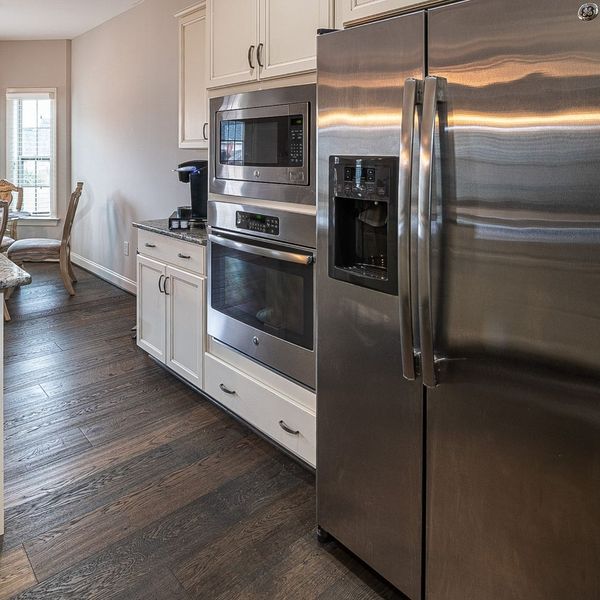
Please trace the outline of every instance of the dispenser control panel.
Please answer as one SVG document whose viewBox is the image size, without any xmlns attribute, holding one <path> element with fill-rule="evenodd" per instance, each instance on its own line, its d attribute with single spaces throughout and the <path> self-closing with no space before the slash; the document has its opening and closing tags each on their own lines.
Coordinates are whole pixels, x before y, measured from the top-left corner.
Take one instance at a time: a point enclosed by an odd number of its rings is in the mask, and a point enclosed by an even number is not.
<svg viewBox="0 0 600 600">
<path fill-rule="evenodd" d="M 334 192 L 336 196 L 356 199 L 388 201 L 390 196 L 390 181 L 391 173 L 390 166 L 375 158 L 371 160 L 367 158 L 335 157 L 332 171 L 333 177 Z"/>
<path fill-rule="evenodd" d="M 278 217 L 275 217 L 258 213 L 252 213 L 241 211 L 236 211 L 236 228 L 241 229 L 278 236 L 280 228 L 280 222 Z"/>
</svg>

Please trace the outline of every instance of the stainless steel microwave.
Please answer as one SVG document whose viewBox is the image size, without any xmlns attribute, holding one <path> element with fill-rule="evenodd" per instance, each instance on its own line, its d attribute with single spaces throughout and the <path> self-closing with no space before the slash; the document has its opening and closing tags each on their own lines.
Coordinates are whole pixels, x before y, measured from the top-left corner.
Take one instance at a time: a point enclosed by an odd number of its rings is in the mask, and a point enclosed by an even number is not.
<svg viewBox="0 0 600 600">
<path fill-rule="evenodd" d="M 305 85 L 252 92 L 211 99 L 210 103 L 211 125 L 211 140 L 209 156 L 211 167 L 210 191 L 214 194 L 316 205 L 315 172 L 315 120 L 316 98 L 314 85 Z"/>
</svg>

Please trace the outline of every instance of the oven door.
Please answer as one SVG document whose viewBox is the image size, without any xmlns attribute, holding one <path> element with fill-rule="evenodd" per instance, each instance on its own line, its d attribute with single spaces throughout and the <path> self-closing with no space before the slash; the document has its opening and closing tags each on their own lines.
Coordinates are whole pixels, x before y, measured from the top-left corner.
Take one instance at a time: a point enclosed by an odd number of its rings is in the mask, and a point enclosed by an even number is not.
<svg viewBox="0 0 600 600">
<path fill-rule="evenodd" d="M 315 274 L 314 270 L 315 254 L 313 250 L 279 243 L 265 242 L 249 236 L 229 233 L 212 229 L 209 235 L 209 289 L 208 334 L 222 342 L 311 389 L 315 389 L 315 362 L 314 347 L 315 333 L 314 310 Z"/>
<path fill-rule="evenodd" d="M 309 185 L 308 161 L 309 127 L 309 103 L 294 103 L 271 106 L 220 111 L 216 113 L 215 132 L 216 136 L 215 161 L 215 174 L 217 179 L 250 182 L 257 182 L 305 186 Z"/>
</svg>

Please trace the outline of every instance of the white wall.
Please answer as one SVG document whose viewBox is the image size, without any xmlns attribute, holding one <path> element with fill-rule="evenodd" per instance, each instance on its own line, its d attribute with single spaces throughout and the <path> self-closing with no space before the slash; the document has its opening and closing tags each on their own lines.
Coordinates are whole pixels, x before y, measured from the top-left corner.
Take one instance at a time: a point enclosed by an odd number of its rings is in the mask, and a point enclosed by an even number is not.
<svg viewBox="0 0 600 600">
<path fill-rule="evenodd" d="M 189 187 L 179 182 L 172 169 L 185 160 L 207 157 L 205 152 L 178 149 L 178 25 L 173 14 L 193 3 L 193 0 L 146 0 L 142 4 L 72 41 L 72 181 L 82 180 L 85 185 L 73 233 L 73 252 L 130 280 L 135 280 L 135 256 L 136 234 L 130 223 L 135 220 L 167 218 L 177 206 L 189 204 Z M 130 256 L 124 256 L 123 241 L 130 241 Z"/>
<path fill-rule="evenodd" d="M 6 104 L 5 93 L 7 88 L 48 87 L 57 88 L 57 199 L 58 217 L 64 218 L 70 192 L 71 179 L 70 170 L 71 163 L 70 144 L 70 63 L 71 42 L 66 39 L 56 41 L 0 41 L 0 124 L 0 176 L 6 179 L 6 138 L 5 134 L 6 112 Z M 19 227 L 19 237 L 48 237 L 59 238 L 62 230 L 62 221 L 54 226 L 42 227 Z"/>
</svg>

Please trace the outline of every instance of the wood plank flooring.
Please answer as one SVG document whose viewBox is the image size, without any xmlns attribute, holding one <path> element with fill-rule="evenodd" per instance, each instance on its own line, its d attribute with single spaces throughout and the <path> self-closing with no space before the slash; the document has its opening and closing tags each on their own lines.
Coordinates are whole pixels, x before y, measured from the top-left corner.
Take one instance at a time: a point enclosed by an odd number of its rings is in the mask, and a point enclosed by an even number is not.
<svg viewBox="0 0 600 600">
<path fill-rule="evenodd" d="M 404 598 L 336 544 L 319 545 L 315 538 L 315 499 L 314 476 L 158 366 L 136 347 L 129 334 L 135 320 L 135 298 L 78 268 L 77 296 L 70 298 L 64 290 L 56 265 L 28 264 L 34 284 L 17 291 L 8 302 L 13 321 L 6 325 L 5 413 L 6 533 L 0 560 L 0 599 L 184 599 L 397 599 Z"/>
</svg>

